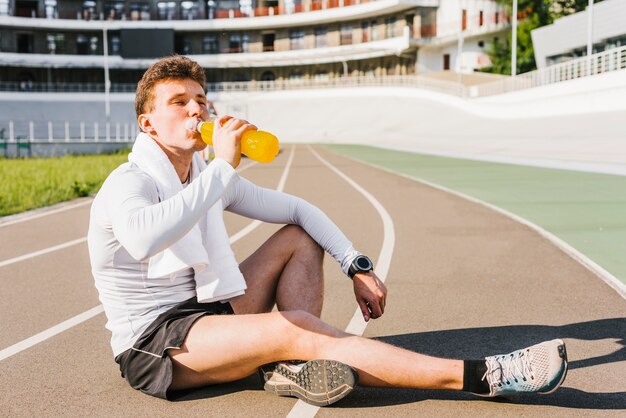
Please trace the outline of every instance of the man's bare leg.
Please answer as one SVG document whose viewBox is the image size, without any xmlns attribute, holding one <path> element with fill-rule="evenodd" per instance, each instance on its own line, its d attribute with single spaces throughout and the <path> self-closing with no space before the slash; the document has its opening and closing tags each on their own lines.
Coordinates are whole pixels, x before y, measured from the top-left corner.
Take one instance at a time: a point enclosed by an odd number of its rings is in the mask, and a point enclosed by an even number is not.
<svg viewBox="0 0 626 418">
<path fill-rule="evenodd" d="M 174 364 L 174 376 L 171 389 L 181 389 L 231 381 L 243 378 L 255 372 L 259 366 L 270 362 L 296 358 L 305 360 L 320 359 L 336 360 L 349 365 L 358 371 L 360 384 L 366 386 L 415 388 L 428 389 L 461 389 L 463 384 L 463 362 L 426 356 L 373 340 L 351 335 L 329 326 L 315 316 L 303 311 L 291 311 L 251 315 L 217 316 L 206 316 L 197 321 L 192 327 L 181 350 L 168 350 Z"/>
<path fill-rule="evenodd" d="M 458 389 L 462 388 L 463 368 L 462 361 L 439 359 L 425 356 L 375 341 L 347 334 L 318 320 L 322 310 L 323 288 L 323 250 L 298 226 L 286 226 L 276 233 L 240 265 L 248 286 L 246 294 L 231 300 L 236 316 L 206 316 L 197 321 L 191 329 L 181 350 L 168 350 L 174 364 L 174 378 L 171 389 L 179 389 L 232 381 L 248 376 L 263 364 L 294 358 L 305 360 L 320 358 L 339 361 L 350 365 L 358 371 L 361 384 L 371 386 L 391 386 L 421 388 Z M 270 313 L 275 303 L 283 313 Z"/>
<path fill-rule="evenodd" d="M 324 282 L 322 265 L 324 253 L 321 247 L 299 226 L 289 225 L 282 228 L 270 238 L 240 265 L 248 287 L 245 294 L 231 300 L 231 304 L 236 314 L 245 314 L 270 312 L 276 303 L 279 311 L 303 310 L 319 317 L 322 311 Z"/>
</svg>

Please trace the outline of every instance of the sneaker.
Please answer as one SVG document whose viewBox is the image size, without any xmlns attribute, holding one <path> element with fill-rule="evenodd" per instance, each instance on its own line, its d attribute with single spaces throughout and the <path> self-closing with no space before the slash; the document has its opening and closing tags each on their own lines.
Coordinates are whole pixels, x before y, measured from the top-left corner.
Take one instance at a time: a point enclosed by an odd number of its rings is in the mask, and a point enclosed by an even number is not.
<svg viewBox="0 0 626 418">
<path fill-rule="evenodd" d="M 491 393 L 482 395 L 491 397 L 511 395 L 521 393 L 533 393 L 548 394 L 553 392 L 560 387 L 565 378 L 567 370 L 567 356 L 564 342 L 559 339 L 551 340 L 527 348 L 515 351 L 509 354 L 486 357 L 487 371 L 481 380 L 487 379 Z"/>
<path fill-rule="evenodd" d="M 259 372 L 265 381 L 264 389 L 280 396 L 289 396 L 296 397 L 309 404 L 317 406 L 326 406 L 336 402 L 350 393 L 356 385 L 358 380 L 358 375 L 352 367 L 337 361 L 329 360 L 312 360 L 303 363 L 287 362 L 273 363 L 260 367 Z"/>
</svg>

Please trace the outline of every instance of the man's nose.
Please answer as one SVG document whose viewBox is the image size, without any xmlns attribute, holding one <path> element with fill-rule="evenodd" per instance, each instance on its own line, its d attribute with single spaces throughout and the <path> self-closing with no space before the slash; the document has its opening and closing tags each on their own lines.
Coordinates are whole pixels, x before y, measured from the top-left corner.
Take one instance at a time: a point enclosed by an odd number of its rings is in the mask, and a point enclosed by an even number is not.
<svg viewBox="0 0 626 418">
<path fill-rule="evenodd" d="M 188 103 L 189 112 L 190 116 L 199 116 L 203 113 L 204 107 L 198 102 L 192 99 Z"/>
</svg>

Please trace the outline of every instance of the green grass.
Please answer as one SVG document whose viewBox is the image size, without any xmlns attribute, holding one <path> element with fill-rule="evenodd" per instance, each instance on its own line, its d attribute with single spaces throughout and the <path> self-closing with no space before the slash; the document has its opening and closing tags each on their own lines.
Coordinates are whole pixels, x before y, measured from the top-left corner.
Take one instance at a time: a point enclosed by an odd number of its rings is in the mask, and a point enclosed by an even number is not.
<svg viewBox="0 0 626 418">
<path fill-rule="evenodd" d="M 50 205 L 78 197 L 83 197 L 97 192 L 107 176 L 112 170 L 127 160 L 128 149 L 114 154 L 107 155 L 67 156 L 55 158 L 0 159 L 0 217 Z"/>
</svg>

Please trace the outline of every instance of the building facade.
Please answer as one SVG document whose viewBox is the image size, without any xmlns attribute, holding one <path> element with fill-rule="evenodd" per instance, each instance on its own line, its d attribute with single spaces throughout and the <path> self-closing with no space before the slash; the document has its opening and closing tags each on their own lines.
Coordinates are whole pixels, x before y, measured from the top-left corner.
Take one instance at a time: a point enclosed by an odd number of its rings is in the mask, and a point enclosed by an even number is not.
<svg viewBox="0 0 626 418">
<path fill-rule="evenodd" d="M 588 9 L 556 20 L 553 24 L 535 29 L 531 33 L 537 67 L 541 68 L 587 55 L 588 29 Z M 592 33 L 593 53 L 597 53 L 610 49 L 626 45 L 626 0 L 605 0 L 593 6 L 593 29 Z"/>
<path fill-rule="evenodd" d="M 159 57 L 174 54 L 188 55 L 206 68 L 207 82 L 277 81 L 320 80 L 342 77 L 378 77 L 444 70 L 469 71 L 489 64 L 485 51 L 491 39 L 505 32 L 509 25 L 503 9 L 493 0 L 207 0 L 0 0 L 0 85 L 2 89 L 64 91 L 74 88 L 103 88 L 106 68 L 111 82 L 111 91 L 131 91 L 145 69 Z M 458 36 L 464 37 L 464 52 L 459 61 L 456 57 Z"/>
</svg>

